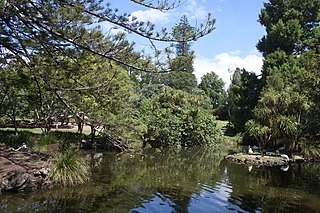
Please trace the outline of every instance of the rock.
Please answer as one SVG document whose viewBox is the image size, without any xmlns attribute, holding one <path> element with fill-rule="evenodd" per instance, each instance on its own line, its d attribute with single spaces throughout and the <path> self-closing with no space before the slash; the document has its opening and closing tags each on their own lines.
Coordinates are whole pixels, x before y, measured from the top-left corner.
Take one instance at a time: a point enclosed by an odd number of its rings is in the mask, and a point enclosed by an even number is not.
<svg viewBox="0 0 320 213">
<path fill-rule="evenodd" d="M 17 151 L 12 149 L 0 149 L 0 194 L 10 191 L 32 191 L 36 189 L 45 188 L 49 187 L 50 185 L 49 181 L 46 178 L 49 172 L 50 168 L 48 161 L 48 156 L 42 154 L 26 152 Z"/>
</svg>

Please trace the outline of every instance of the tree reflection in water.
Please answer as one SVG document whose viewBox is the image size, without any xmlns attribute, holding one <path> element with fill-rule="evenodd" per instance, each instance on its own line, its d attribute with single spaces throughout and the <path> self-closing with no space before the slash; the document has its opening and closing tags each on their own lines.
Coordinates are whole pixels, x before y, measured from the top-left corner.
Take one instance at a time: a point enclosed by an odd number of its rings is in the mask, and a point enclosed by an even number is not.
<svg viewBox="0 0 320 213">
<path fill-rule="evenodd" d="M 94 170 L 94 177 L 92 183 L 71 188 L 49 190 L 23 194 L 24 193 L 1 195 L 0 206 L 0 212 L 80 212 L 223 212 L 227 211 L 256 212 L 315 212 L 320 210 L 318 202 L 320 198 L 320 164 L 293 165 L 286 172 L 277 167 L 252 167 L 250 172 L 247 165 L 237 165 L 223 160 L 224 153 L 218 150 L 199 148 L 172 150 L 146 149 L 138 153 L 126 153 L 122 154 L 110 153 L 105 153 L 102 164 Z"/>
</svg>

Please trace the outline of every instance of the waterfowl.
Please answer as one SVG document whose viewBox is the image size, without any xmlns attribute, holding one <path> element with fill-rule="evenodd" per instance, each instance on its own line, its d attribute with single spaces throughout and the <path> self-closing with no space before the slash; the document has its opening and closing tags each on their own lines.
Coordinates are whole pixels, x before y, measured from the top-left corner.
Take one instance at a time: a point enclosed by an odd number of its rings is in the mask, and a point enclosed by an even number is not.
<svg viewBox="0 0 320 213">
<path fill-rule="evenodd" d="M 280 156 L 288 161 L 289 161 L 289 159 L 288 155 L 284 154 L 281 154 Z"/>
</svg>

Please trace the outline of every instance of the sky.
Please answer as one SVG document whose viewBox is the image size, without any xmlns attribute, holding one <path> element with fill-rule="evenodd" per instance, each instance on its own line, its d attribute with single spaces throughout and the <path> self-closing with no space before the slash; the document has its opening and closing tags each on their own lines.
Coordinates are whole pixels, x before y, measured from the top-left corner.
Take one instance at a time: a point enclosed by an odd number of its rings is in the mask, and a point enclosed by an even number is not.
<svg viewBox="0 0 320 213">
<path fill-rule="evenodd" d="M 216 20 L 215 26 L 215 30 L 211 33 L 193 43 L 192 48 L 196 57 L 194 62 L 195 74 L 199 82 L 202 76 L 212 71 L 219 75 L 226 84 L 225 89 L 230 83 L 231 74 L 234 69 L 238 67 L 259 74 L 263 63 L 263 58 L 256 48 L 257 43 L 265 33 L 264 27 L 258 22 L 258 16 L 265 0 L 185 0 L 183 4 L 176 8 L 167 12 L 163 12 L 143 7 L 133 3 L 129 0 L 108 0 L 113 8 L 118 8 L 120 13 L 126 12 L 136 17 L 140 20 L 149 20 L 153 23 L 160 29 L 164 27 L 171 29 L 173 25 L 178 23 L 182 15 L 187 15 L 191 25 L 199 24 L 205 18 L 207 13 L 210 12 Z M 147 41 L 129 35 L 128 40 L 133 39 L 137 43 L 137 47 L 143 48 L 151 44 Z M 101 27 L 106 28 L 112 27 L 106 23 Z"/>
</svg>

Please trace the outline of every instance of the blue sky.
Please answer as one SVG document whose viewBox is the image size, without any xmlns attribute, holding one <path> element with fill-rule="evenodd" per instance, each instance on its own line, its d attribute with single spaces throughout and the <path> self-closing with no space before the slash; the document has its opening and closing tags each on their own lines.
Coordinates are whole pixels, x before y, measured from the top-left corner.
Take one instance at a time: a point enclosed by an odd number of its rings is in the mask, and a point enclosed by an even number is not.
<svg viewBox="0 0 320 213">
<path fill-rule="evenodd" d="M 199 80 L 205 74 L 211 71 L 216 72 L 226 83 L 226 88 L 230 83 L 230 74 L 228 70 L 232 71 L 237 67 L 243 68 L 253 72 L 259 73 L 261 68 L 263 59 L 261 55 L 256 49 L 256 45 L 258 41 L 265 33 L 264 27 L 258 22 L 258 16 L 263 5 L 264 0 L 186 0 L 182 5 L 175 9 L 165 13 L 158 11 L 145 8 L 135 4 L 128 0 L 110 0 L 111 6 L 118 9 L 122 13 L 126 12 L 131 14 L 141 20 L 149 20 L 156 24 L 159 28 L 166 27 L 169 29 L 177 23 L 183 14 L 187 15 L 191 25 L 202 22 L 201 21 L 209 11 L 216 20 L 215 29 L 212 33 L 200 39 L 193 44 L 192 49 L 195 51 L 196 57 L 194 64 L 195 70 L 195 74 Z M 138 46 L 149 45 L 148 41 L 141 40 L 128 36 L 137 41 Z M 107 24 L 101 27 L 107 28 L 111 26 Z"/>
</svg>

